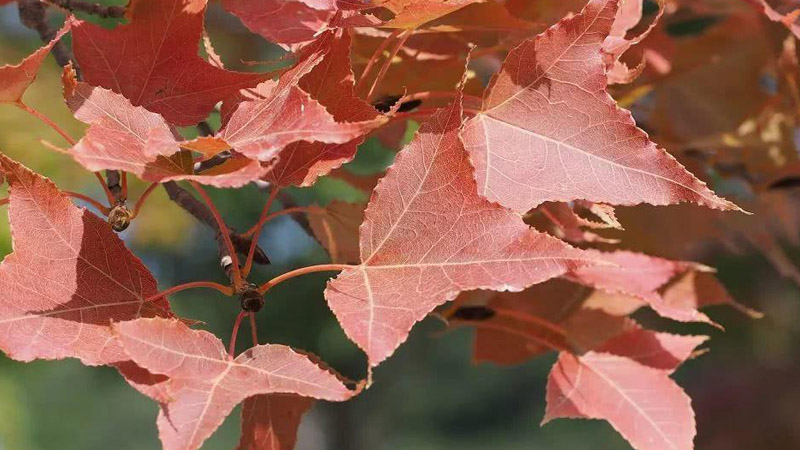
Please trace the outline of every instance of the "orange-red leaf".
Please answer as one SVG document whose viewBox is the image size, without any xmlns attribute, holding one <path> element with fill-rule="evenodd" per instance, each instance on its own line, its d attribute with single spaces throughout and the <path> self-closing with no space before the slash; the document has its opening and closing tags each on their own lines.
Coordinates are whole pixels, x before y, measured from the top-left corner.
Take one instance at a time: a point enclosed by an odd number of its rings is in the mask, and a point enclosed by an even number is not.
<svg viewBox="0 0 800 450">
<path fill-rule="evenodd" d="M 696 433 L 694 415 L 689 397 L 668 375 L 666 371 L 646 366 L 628 358 L 607 353 L 591 352 L 578 356 L 563 351 L 550 373 L 547 388 L 547 409 L 543 424 L 558 418 L 585 418 L 606 420 L 638 450 L 689 450 L 693 448 L 693 440 Z"/>
<path fill-rule="evenodd" d="M 313 405 L 313 399 L 290 395 L 259 395 L 247 399 L 244 403 L 242 413 L 242 435 L 237 450 L 293 450 L 295 447 L 297 432 L 302 417 Z"/>
<path fill-rule="evenodd" d="M 386 27 L 412 29 L 469 5 L 475 3 L 485 1 L 483 0 L 452 0 L 448 1 L 432 0 L 374 0 L 374 5 L 384 7 L 391 11 L 396 15 L 390 21 L 380 26 Z"/>
<path fill-rule="evenodd" d="M 178 125 L 192 125 L 204 120 L 216 103 L 244 88 L 251 87 L 264 80 L 263 75 L 232 72 L 214 66 L 198 56 L 198 45 L 202 36 L 206 0 L 134 0 L 128 7 L 127 16 L 131 23 L 110 30 L 87 22 L 79 22 L 73 29 L 73 48 L 86 82 L 122 94 L 134 104 L 160 114 L 171 123 Z"/>
<path fill-rule="evenodd" d="M 473 321 L 461 321 L 476 327 L 473 357 L 477 362 L 488 361 L 503 365 L 517 364 L 550 351 L 569 350 L 577 353 L 596 349 L 610 339 L 633 327 L 633 322 L 625 317 L 612 315 L 603 311 L 585 307 L 584 302 L 590 290 L 578 285 L 561 280 L 552 280 L 532 287 L 520 293 L 500 293 L 493 296 L 485 306 L 491 313 L 491 317 L 485 320 Z M 457 314 L 452 320 L 459 321 Z"/>
<path fill-rule="evenodd" d="M 14 250 L 0 265 L 0 347 L 9 357 L 18 360 L 77 358 L 87 365 L 101 365 L 125 361 L 129 359 L 113 338 L 110 322 L 131 320 L 141 317 L 170 316 L 169 306 L 164 298 L 145 304 L 145 299 L 158 293 L 156 281 L 142 262 L 125 247 L 122 241 L 105 221 L 84 209 L 78 207 L 50 181 L 32 172 L 0 153 L 0 170 L 5 173 L 10 186 L 9 218 L 12 231 Z"/>
<path fill-rule="evenodd" d="M 69 78 L 65 82 L 65 95 L 67 103 L 76 118 L 91 125 L 86 134 L 73 148 L 71 152 L 76 161 L 88 169 L 94 171 L 108 169 L 130 171 L 146 181 L 161 182 L 176 180 L 191 180 L 218 187 L 239 187 L 262 177 L 268 170 L 259 162 L 235 153 L 223 163 L 203 172 L 195 173 L 195 163 L 191 151 L 181 150 L 182 143 L 176 131 L 158 114 L 133 105 L 123 96 L 103 88 L 93 87 L 85 83 L 71 84 Z M 196 140 L 187 142 L 189 148 L 206 151 L 211 155 L 211 149 L 219 150 L 224 147 L 211 147 L 209 142 Z"/>
<path fill-rule="evenodd" d="M 371 6 L 367 3 L 359 0 L 273 0 L 267 3 L 247 0 L 223 0 L 223 6 L 238 18 L 252 31 L 277 44 L 283 44 L 290 47 L 312 41 L 322 31 L 337 24 L 331 24 L 337 13 L 341 14 L 340 21 L 352 15 L 352 11 Z M 371 23 L 365 18 L 356 25 L 366 26 Z"/>
<path fill-rule="evenodd" d="M 606 91 L 607 83 L 602 47 L 615 19 L 618 0 L 592 0 L 580 14 L 562 21 L 534 39 L 525 42 L 511 52 L 486 94 L 482 111 L 466 124 L 464 138 L 476 170 L 480 194 L 519 212 L 525 212 L 545 201 L 569 201 L 581 199 L 613 204 L 630 205 L 647 202 L 658 206 L 688 201 L 720 209 L 736 209 L 735 205 L 718 197 L 638 128 L 629 112 L 621 109 Z"/>
<path fill-rule="evenodd" d="M 709 339 L 705 336 L 688 336 L 657 332 L 635 327 L 607 341 L 598 351 L 617 355 L 632 359 L 645 366 L 671 373 L 694 354 L 696 348 Z"/>
<path fill-rule="evenodd" d="M 378 113 L 374 108 L 356 96 L 354 88 L 354 76 L 352 71 L 350 58 L 351 38 L 349 34 L 339 31 L 326 40 L 323 59 L 299 80 L 299 87 L 326 108 L 337 122 L 357 122 L 368 121 L 378 118 Z M 266 176 L 267 180 L 283 186 L 289 185 L 308 186 L 314 183 L 319 176 L 325 175 L 354 157 L 357 147 L 363 140 L 363 136 L 359 136 L 355 139 L 341 144 L 326 144 L 319 142 L 300 141 L 292 143 L 281 150 L 276 165 Z"/>
<path fill-rule="evenodd" d="M 587 250 L 598 258 L 606 259 L 610 265 L 579 268 L 571 273 L 569 277 L 583 284 L 609 292 L 631 295 L 646 301 L 651 308 L 664 317 L 679 321 L 688 322 L 694 321 L 712 323 L 708 317 L 697 309 L 698 305 L 689 301 L 681 301 L 680 297 L 668 302 L 658 291 L 675 277 L 690 270 L 710 270 L 704 266 L 684 261 L 674 261 L 626 251 L 618 251 L 610 253 L 604 253 L 592 250 Z"/>
<path fill-rule="evenodd" d="M 316 238 L 329 253 L 331 260 L 335 263 L 357 263 L 359 259 L 359 226 L 363 222 L 365 205 L 363 204 L 334 201 L 318 213 L 310 214 L 308 218 L 309 224 Z"/>
<path fill-rule="evenodd" d="M 51 41 L 27 57 L 20 63 L 16 65 L 8 65 L 0 66 L 0 103 L 16 103 L 21 101 L 24 94 L 28 87 L 33 83 L 44 60 L 54 45 L 69 31 L 72 24 L 72 19 L 68 18 L 66 22 Z"/>
<path fill-rule="evenodd" d="M 351 82 L 343 75 L 344 49 L 337 44 L 342 38 L 339 33 L 326 32 L 298 54 L 298 63 L 281 76 L 279 80 L 265 82 L 235 99 L 239 104 L 223 105 L 224 126 L 216 136 L 246 156 L 263 161 L 271 161 L 283 147 L 301 141 L 331 144 L 344 144 L 365 134 L 386 121 L 374 115 L 361 116 L 359 107 L 354 115 L 351 107 L 359 100 L 346 93 Z M 341 98 L 316 89 L 315 84 L 325 81 L 325 72 L 315 74 L 311 73 L 320 64 L 332 70 L 336 76 L 331 79 Z M 301 164 L 289 164 L 298 167 L 296 171 L 289 167 L 288 182 L 306 176 L 302 174 L 308 167 Z M 298 86 L 302 83 L 315 95 L 325 101 L 326 106 Z M 343 101 L 342 111 L 336 110 L 336 100 Z M 329 66 L 330 57 L 335 60 L 334 66 Z M 340 115 L 341 122 L 328 109 Z M 287 170 L 281 169 L 279 176 Z"/>
<path fill-rule="evenodd" d="M 559 275 L 593 259 L 557 240 L 529 229 L 516 214 L 479 197 L 468 157 L 459 137 L 462 121 L 461 103 L 457 103 L 438 112 L 420 130 L 412 143 L 399 153 L 395 164 L 375 189 L 360 229 L 361 265 L 343 271 L 326 289 L 326 299 L 349 337 L 367 353 L 371 365 L 375 366 L 388 357 L 407 337 L 411 327 L 437 306 L 455 298 L 460 291 L 478 289 L 501 290 L 518 290 Z"/>
<path fill-rule="evenodd" d="M 169 376 L 172 401 L 163 407 L 158 419 L 159 433 L 165 450 L 196 450 L 212 434 L 238 403 L 256 395 L 277 393 L 292 394 L 334 401 L 343 401 L 354 395 L 333 373 L 321 368 L 306 356 L 282 345 L 261 345 L 251 348 L 234 359 L 229 358 L 222 342 L 212 334 L 204 331 L 192 330 L 179 320 L 143 319 L 113 325 L 117 338 L 133 361 L 150 372 Z"/>
</svg>

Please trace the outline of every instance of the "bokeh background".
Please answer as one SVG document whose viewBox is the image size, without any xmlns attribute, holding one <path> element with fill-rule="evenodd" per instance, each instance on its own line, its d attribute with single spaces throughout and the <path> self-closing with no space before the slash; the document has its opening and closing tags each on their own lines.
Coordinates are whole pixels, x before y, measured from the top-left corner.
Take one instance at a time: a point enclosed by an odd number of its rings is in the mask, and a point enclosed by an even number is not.
<svg viewBox="0 0 800 450">
<path fill-rule="evenodd" d="M 555 355 L 539 358 L 521 366 L 504 368 L 471 362 L 472 333 L 465 329 L 448 331 L 440 321 L 428 319 L 414 329 L 408 343 L 375 372 L 375 385 L 353 401 L 343 404 L 319 404 L 303 419 L 298 450 L 336 450 L 623 449 L 630 447 L 603 421 L 557 421 L 541 428 L 546 377 Z M 719 276 L 738 300 L 766 314 L 760 321 L 723 307 L 708 313 L 727 330 L 701 326 L 674 327 L 642 312 L 641 321 L 677 330 L 711 335 L 708 353 L 687 363 L 675 376 L 692 398 L 698 421 L 697 449 L 800 449 L 800 304 L 797 286 L 779 274 L 766 258 L 754 252 L 733 255 L 721 250 L 698 255 L 702 261 L 720 268 Z M 87 368 L 73 360 L 21 364 L 0 356 L 0 450 L 146 450 L 160 448 L 154 424 L 158 405 L 132 390 L 112 368 Z M 213 235 L 173 204 L 160 189 L 148 202 L 141 216 L 122 236 L 130 247 L 152 270 L 162 288 L 189 281 L 205 279 L 222 282 Z M 292 345 L 316 353 L 344 374 L 359 380 L 364 375 L 365 359 L 345 337 L 321 297 L 326 275 L 314 274 L 289 281 L 270 292 L 266 307 L 258 316 L 261 340 Z M 64 147 L 62 138 L 19 109 L 0 105 L 0 150 L 53 180 L 62 188 L 103 198 L 96 181 L 72 160 L 43 146 L 40 139 Z M 295 267 L 326 262 L 324 249 L 289 217 L 268 224 L 260 243 L 274 263 L 257 269 L 252 279 L 262 280 Z M 207 20 L 215 45 L 232 69 L 258 70 L 239 63 L 243 60 L 267 60 L 279 56 L 279 50 L 247 31 L 233 18 L 213 4 Z M 205 322 L 207 328 L 227 340 L 239 305 L 233 300 L 201 290 L 176 295 L 171 302 L 180 315 Z M 79 137 L 84 126 L 74 120 L 60 98 L 59 68 L 51 58 L 24 99 Z M 19 24 L 16 5 L 0 6 L 0 63 L 15 63 L 42 44 L 34 33 Z M 212 191 L 229 224 L 244 230 L 257 218 L 266 194 L 253 186 L 236 191 Z M 333 199 L 364 200 L 359 193 L 336 181 L 324 180 L 313 188 L 290 190 L 299 204 L 326 203 Z M 358 173 L 380 172 L 391 162 L 394 154 L 370 138 L 349 168 Z M 238 409 L 203 448 L 232 450 L 238 438 Z M 4 211 L 0 220 L 0 256 L 11 252 L 11 240 Z M 130 198 L 137 198 L 145 185 L 134 181 Z M 797 249 L 783 246 L 787 256 L 799 259 Z M 698 32 L 686 27 L 678 33 Z"/>
</svg>

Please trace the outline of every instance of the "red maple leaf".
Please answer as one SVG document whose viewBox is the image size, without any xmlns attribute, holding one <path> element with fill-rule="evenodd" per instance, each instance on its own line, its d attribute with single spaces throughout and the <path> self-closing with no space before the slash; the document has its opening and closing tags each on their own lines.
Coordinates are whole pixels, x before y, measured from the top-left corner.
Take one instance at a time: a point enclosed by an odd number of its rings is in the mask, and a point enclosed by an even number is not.
<svg viewBox="0 0 800 450">
<path fill-rule="evenodd" d="M 299 87 L 316 99 L 339 122 L 357 122 L 368 121 L 378 118 L 378 113 L 374 108 L 355 95 L 354 78 L 350 61 L 351 38 L 348 33 L 338 32 L 329 39 L 323 59 L 309 72 L 300 79 Z M 342 144 L 330 144 L 303 141 L 292 143 L 281 150 L 275 167 L 267 174 L 266 179 L 283 186 L 290 185 L 307 186 L 313 184 L 319 176 L 325 175 L 354 157 L 358 146 L 363 140 L 363 135 Z"/>
<path fill-rule="evenodd" d="M 273 394 L 254 396 L 244 401 L 242 413 L 242 435 L 237 450 L 294 450 L 297 437 L 297 431 L 302 417 L 313 405 L 313 399 L 291 395 L 278 395 Z"/>
<path fill-rule="evenodd" d="M 140 317 L 171 316 L 168 303 L 163 298 L 148 303 L 144 301 L 158 292 L 155 279 L 141 261 L 128 250 L 106 222 L 83 208 L 78 207 L 51 182 L 0 153 L 0 167 L 10 185 L 9 215 L 15 251 L 0 264 L 0 347 L 9 357 L 19 360 L 78 358 L 86 365 L 100 365 L 121 362 L 129 359 L 112 337 L 111 322 L 131 320 Z"/>
<path fill-rule="evenodd" d="M 384 7 L 388 9 L 394 13 L 394 17 L 389 21 L 381 25 L 385 27 L 412 29 L 474 3 L 479 2 L 484 0 L 453 0 L 444 2 L 437 0 L 374 0 L 374 5 Z"/>
<path fill-rule="evenodd" d="M 202 34 L 206 0 L 134 0 L 128 7 L 129 24 L 108 29 L 86 22 L 79 22 L 73 29 L 73 48 L 86 83 L 106 88 L 123 95 L 133 104 L 161 114 L 167 121 L 176 125 L 192 125 L 204 120 L 216 103 L 244 88 L 251 87 L 264 80 L 264 75 L 233 72 L 218 68 L 198 56 L 198 47 Z"/>
<path fill-rule="evenodd" d="M 316 91 L 315 80 L 321 83 L 325 76 L 310 74 L 316 66 L 324 61 L 327 55 L 333 58 L 342 58 L 342 52 L 336 48 L 337 33 L 327 32 L 298 54 L 298 62 L 277 80 L 264 82 L 254 89 L 243 93 L 227 102 L 222 111 L 224 125 L 216 136 L 217 140 L 225 143 L 247 157 L 269 162 L 287 145 L 301 141 L 334 144 L 348 143 L 385 123 L 385 119 L 374 114 L 364 115 L 362 109 L 353 112 L 354 105 L 361 108 L 360 101 L 351 94 L 346 96 L 342 105 L 337 105 L 333 99 Z M 342 120 L 355 120 L 341 122 L 321 103 L 297 85 L 307 76 L 306 86 L 329 104 L 330 110 L 338 114 Z M 337 67 L 333 80 L 338 92 L 343 93 L 350 81 L 345 76 L 339 78 Z M 310 151 L 323 150 L 325 148 L 311 146 Z M 285 155 L 290 155 L 293 150 L 289 149 Z M 307 154 L 310 149 L 300 150 Z"/>
<path fill-rule="evenodd" d="M 476 289 L 517 290 L 562 274 L 592 260 L 582 252 L 546 235 L 533 231 L 515 214 L 478 196 L 467 154 L 458 136 L 462 123 L 461 103 L 457 103 L 437 113 L 420 130 L 411 144 L 399 153 L 395 164 L 375 189 L 360 229 L 361 264 L 343 272 L 328 285 L 325 294 L 327 301 L 349 337 L 367 353 L 371 365 L 375 366 L 388 357 L 406 339 L 413 324 L 425 317 L 434 307 L 453 299 L 460 291 Z"/>
<path fill-rule="evenodd" d="M 668 375 L 672 371 L 646 365 L 629 358 L 612 354 L 592 351 L 579 356 L 563 351 L 550 373 L 547 388 L 547 410 L 543 423 L 559 418 L 580 418 L 605 419 L 637 449 L 650 450 L 692 449 L 695 432 L 695 421 L 689 397 Z M 663 365 L 662 357 L 643 361 Z M 680 336 L 672 337 L 676 339 L 684 339 Z"/>
<path fill-rule="evenodd" d="M 483 110 L 467 123 L 463 136 L 475 168 L 480 194 L 519 212 L 525 212 L 545 201 L 569 201 L 579 199 L 622 205 L 645 203 L 665 205 L 688 201 L 720 209 L 738 209 L 735 205 L 718 197 L 636 127 L 631 114 L 619 107 L 606 91 L 607 81 L 602 50 L 605 37 L 609 35 L 616 13 L 618 0 L 592 0 L 580 14 L 563 20 L 535 38 L 524 42 L 509 54 L 501 70 L 492 81 L 484 99 Z"/>
<path fill-rule="evenodd" d="M 113 325 L 116 337 L 132 360 L 152 373 L 168 376 L 171 401 L 163 407 L 158 419 L 159 434 L 165 450 L 196 450 L 212 434 L 238 403 L 250 397 L 262 394 L 292 394 L 334 401 L 346 400 L 354 395 L 335 374 L 321 368 L 306 356 L 282 345 L 260 345 L 247 350 L 234 359 L 230 357 L 221 341 L 209 332 L 192 330 L 180 321 L 161 319 L 143 319 Z"/>
<path fill-rule="evenodd" d="M 33 83 L 44 60 L 54 45 L 69 31 L 73 21 L 69 17 L 63 26 L 51 41 L 27 57 L 17 65 L 8 65 L 0 66 L 0 103 L 17 103 L 21 101 L 24 94 L 28 87 Z"/>
<path fill-rule="evenodd" d="M 195 160 L 191 151 L 182 148 L 202 148 L 205 141 L 201 139 L 189 142 L 183 141 L 177 131 L 158 114 L 133 105 L 123 96 L 103 88 L 94 87 L 82 82 L 76 83 L 70 75 L 64 78 L 65 100 L 77 119 L 91 125 L 84 136 L 73 148 L 71 153 L 78 162 L 89 170 L 96 171 L 107 169 L 130 171 L 146 181 L 161 182 L 180 180 L 191 180 L 218 187 L 240 187 L 263 176 L 269 170 L 259 162 L 235 153 L 221 164 L 207 171 L 195 173 Z M 209 157 L 225 147 L 219 147 L 207 153 Z"/>
<path fill-rule="evenodd" d="M 492 296 L 485 306 L 463 306 L 448 317 L 455 324 L 466 324 L 476 327 L 473 357 L 477 362 L 488 361 L 501 365 L 518 364 L 545 353 L 555 350 L 569 350 L 578 353 L 596 349 L 612 338 L 633 327 L 634 323 L 622 315 L 616 315 L 586 305 L 588 291 L 585 287 L 557 279 L 534 286 L 519 293 L 499 293 Z M 478 311 L 484 314 L 475 316 Z"/>
<path fill-rule="evenodd" d="M 226 9 L 241 19 L 250 30 L 263 36 L 272 42 L 284 45 L 291 48 L 314 40 L 319 33 L 330 27 L 346 25 L 349 21 L 352 26 L 368 26 L 378 23 L 366 17 L 354 15 L 353 11 L 372 6 L 364 1 L 354 0 L 274 0 L 267 5 L 262 3 L 245 0 L 224 0 L 223 4 Z M 339 17 L 337 22 L 337 13 Z"/>
<path fill-rule="evenodd" d="M 622 293 L 642 299 L 662 316 L 675 320 L 686 322 L 694 321 L 712 323 L 706 315 L 698 311 L 696 302 L 665 301 L 659 290 L 675 277 L 691 270 L 711 270 L 706 267 L 695 263 L 658 258 L 643 254 L 625 251 L 618 251 L 611 253 L 605 253 L 589 249 L 588 252 L 611 263 L 610 265 L 579 268 L 572 272 L 568 277 L 582 283 L 612 293 Z"/>
</svg>

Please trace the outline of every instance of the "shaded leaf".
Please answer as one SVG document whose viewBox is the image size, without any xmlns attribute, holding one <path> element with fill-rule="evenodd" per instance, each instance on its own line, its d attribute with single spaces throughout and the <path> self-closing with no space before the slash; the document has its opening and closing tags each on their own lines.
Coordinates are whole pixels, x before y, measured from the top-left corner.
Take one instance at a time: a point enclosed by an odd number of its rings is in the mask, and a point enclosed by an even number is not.
<svg viewBox="0 0 800 450">
<path fill-rule="evenodd" d="M 634 327 L 606 342 L 598 351 L 626 357 L 645 366 L 665 371 L 667 373 L 672 373 L 685 361 L 689 359 L 695 352 L 696 348 L 709 339 L 705 336 L 687 336 L 656 332 L 638 327 Z"/>
<path fill-rule="evenodd" d="M 226 71 L 207 62 L 198 55 L 198 46 L 202 36 L 206 0 L 133 0 L 127 9 L 128 24 L 110 30 L 81 20 L 73 29 L 73 49 L 87 83 L 109 89 L 126 97 L 132 104 L 160 114 L 170 123 L 183 126 L 193 125 L 205 119 L 216 103 L 244 88 L 251 87 L 264 80 L 264 75 Z"/>
<path fill-rule="evenodd" d="M 712 323 L 708 317 L 697 310 L 697 305 L 690 302 L 666 301 L 658 291 L 676 276 L 690 270 L 711 270 L 704 266 L 688 262 L 667 260 L 633 252 L 621 251 L 606 253 L 588 250 L 599 258 L 605 258 L 611 265 L 578 268 L 569 275 L 570 278 L 584 284 L 613 293 L 620 293 L 634 296 L 643 300 L 660 315 L 675 320 L 686 322 L 695 321 Z"/>
<path fill-rule="evenodd" d="M 486 306 L 494 314 L 490 319 L 476 323 L 467 322 L 476 327 L 473 357 L 478 362 L 487 361 L 502 365 L 518 364 L 551 351 L 568 350 L 576 353 L 596 349 L 613 337 L 634 326 L 629 319 L 586 307 L 585 299 L 592 291 L 581 286 L 561 280 L 553 280 L 529 288 L 519 293 L 500 293 L 492 296 Z"/>
<path fill-rule="evenodd" d="M 125 361 L 129 359 L 113 338 L 110 322 L 131 320 L 140 317 L 171 316 L 169 306 L 164 297 L 149 303 L 143 301 L 158 292 L 155 279 L 142 262 L 125 247 L 122 241 L 104 220 L 77 206 L 51 182 L 0 153 L 0 168 L 5 174 L 10 186 L 9 220 L 11 225 L 14 251 L 4 259 L 0 268 L 0 347 L 11 358 L 18 360 L 77 358 L 86 365 L 101 365 Z"/>
<path fill-rule="evenodd" d="M 325 76 L 310 74 L 317 65 L 322 63 L 328 54 L 340 62 L 343 55 L 334 42 L 337 38 L 335 33 L 327 32 L 303 50 L 296 65 L 282 75 L 279 80 L 264 82 L 251 92 L 242 94 L 236 106 L 223 106 L 224 125 L 216 137 L 246 156 L 263 161 L 271 161 L 284 146 L 301 141 L 335 144 L 343 144 L 361 136 L 385 122 L 384 118 L 373 115 L 362 120 L 360 116 L 353 116 L 350 107 L 359 100 L 350 97 L 343 105 L 344 120 L 352 118 L 354 122 L 341 122 L 322 104 L 298 86 L 304 77 L 309 76 L 306 88 L 314 88 L 314 80 L 325 81 Z M 337 88 L 347 89 L 348 79 L 338 77 L 340 68 L 336 68 L 337 77 L 332 79 Z M 322 98 L 333 101 L 327 94 L 320 93 Z M 291 175 L 296 177 L 301 172 L 292 171 Z M 300 165 L 299 171 L 308 168 Z"/>
<path fill-rule="evenodd" d="M 357 263 L 359 259 L 359 226 L 363 222 L 365 205 L 361 204 L 334 201 L 318 214 L 312 214 L 308 215 L 309 224 L 316 238 L 329 253 L 332 261 L 336 263 Z"/>
<path fill-rule="evenodd" d="M 354 77 L 351 67 L 350 57 L 351 41 L 350 34 L 339 31 L 330 39 L 323 58 L 312 70 L 300 79 L 299 87 L 309 94 L 323 106 L 337 122 L 361 122 L 375 119 L 379 116 L 374 108 L 356 96 L 354 89 Z M 267 180 L 283 186 L 289 185 L 308 186 L 314 183 L 319 176 L 325 175 L 332 170 L 351 160 L 355 155 L 357 147 L 363 140 L 363 136 L 359 136 L 355 139 L 341 144 L 325 144 L 321 142 L 298 141 L 290 144 L 280 151 L 276 165 L 266 176 Z"/>
<path fill-rule="evenodd" d="M 245 400 L 242 412 L 242 435 L 237 450 L 291 450 L 295 447 L 297 432 L 302 417 L 313 405 L 314 399 L 288 395 L 259 395 Z"/>
<path fill-rule="evenodd" d="M 268 3 L 256 2 L 245 0 L 224 0 L 223 4 L 226 9 L 241 19 L 244 24 L 252 31 L 277 44 L 283 44 L 290 47 L 312 41 L 321 32 L 330 27 L 345 25 L 350 18 L 353 26 L 368 26 L 376 23 L 365 17 L 353 17 L 355 11 L 372 6 L 365 1 L 357 0 L 274 0 Z M 338 13 L 340 18 L 334 21 Z"/>
</svg>

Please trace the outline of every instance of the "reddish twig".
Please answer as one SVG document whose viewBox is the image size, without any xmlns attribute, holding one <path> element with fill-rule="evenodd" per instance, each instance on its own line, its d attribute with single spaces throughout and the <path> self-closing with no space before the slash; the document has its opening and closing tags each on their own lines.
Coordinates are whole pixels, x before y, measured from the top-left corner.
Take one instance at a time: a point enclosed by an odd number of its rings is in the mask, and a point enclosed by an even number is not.
<svg viewBox="0 0 800 450">
<path fill-rule="evenodd" d="M 80 193 L 68 191 L 63 192 L 70 197 L 78 199 L 90 204 L 91 205 L 100 211 L 105 215 L 109 215 L 110 209 L 92 198 Z"/>
<path fill-rule="evenodd" d="M 186 290 L 198 288 L 207 288 L 216 290 L 228 296 L 232 296 L 234 292 L 232 288 L 218 283 L 207 281 L 196 281 L 175 286 L 160 292 L 145 299 L 145 303 L 154 301 L 160 298 Z"/>
<path fill-rule="evenodd" d="M 257 324 L 255 318 L 255 313 L 251 312 L 250 311 L 249 315 L 251 331 L 252 342 L 254 346 L 260 345 L 259 344 L 257 329 Z"/>
<path fill-rule="evenodd" d="M 255 226 L 244 235 L 249 238 L 252 234 L 252 239 L 245 263 L 242 273 L 245 278 L 248 276 L 252 268 L 253 259 L 258 240 L 259 240 L 260 234 L 266 221 L 264 220 L 268 215 L 270 209 L 279 191 L 278 186 L 273 186 L 268 196 L 267 200 L 260 216 L 259 220 Z"/>
<path fill-rule="evenodd" d="M 121 176 L 122 185 L 121 190 L 121 198 L 123 201 L 127 201 L 128 195 L 128 185 L 127 172 L 122 171 Z"/>
<path fill-rule="evenodd" d="M 101 185 L 109 203 L 109 205 L 113 205 L 115 200 L 113 195 L 101 173 L 97 172 L 93 172 L 95 176 Z"/>
<path fill-rule="evenodd" d="M 380 58 L 381 54 L 384 52 L 391 42 L 393 42 L 402 31 L 400 28 L 392 32 L 376 49 L 371 56 L 364 69 L 355 87 L 357 93 L 366 80 L 374 65 Z"/>
<path fill-rule="evenodd" d="M 246 314 L 250 314 L 244 311 L 240 311 L 234 323 L 228 352 L 230 360 L 235 357 L 235 349 L 238 332 L 241 325 L 242 320 Z"/>
<path fill-rule="evenodd" d="M 261 218 L 255 226 L 242 235 L 248 237 L 250 236 L 270 221 L 280 216 L 301 213 L 313 214 L 319 212 L 319 208 L 314 206 L 307 207 L 295 207 L 287 208 L 265 216 Z"/>
<path fill-rule="evenodd" d="M 221 237 L 225 246 L 230 254 L 231 262 L 231 276 L 233 285 L 236 290 L 242 289 L 243 281 L 237 253 L 231 239 L 229 230 L 216 207 L 211 199 L 199 183 L 192 181 L 192 185 L 205 202 L 214 218 L 219 228 Z"/>
<path fill-rule="evenodd" d="M 275 286 L 292 278 L 306 274 L 319 272 L 332 271 L 336 271 L 347 270 L 345 269 L 356 267 L 352 265 L 338 264 L 324 264 L 320 265 L 310 266 L 298 269 L 285 273 L 274 278 L 263 284 L 258 288 L 258 292 L 262 294 L 262 295 Z"/>
<path fill-rule="evenodd" d="M 55 131 L 65 139 L 72 146 L 76 145 L 77 141 L 73 138 L 64 130 L 58 125 L 48 117 L 35 109 L 20 101 L 14 104 L 19 108 L 35 117 L 47 125 Z"/>
<path fill-rule="evenodd" d="M 19 108 L 40 120 L 53 130 L 63 137 L 71 146 L 76 146 L 77 141 L 72 137 L 63 129 L 46 115 L 22 102 L 18 102 L 14 104 Z M 108 185 L 99 173 L 95 172 L 96 176 L 100 182 L 102 187 L 108 198 L 110 204 L 114 204 L 114 197 L 109 189 Z"/>
<path fill-rule="evenodd" d="M 391 66 L 393 60 L 412 33 L 412 30 L 405 30 L 399 37 L 395 46 L 381 67 L 370 89 L 367 94 L 367 99 L 371 100 L 376 89 Z"/>
<path fill-rule="evenodd" d="M 145 202 L 155 189 L 157 187 L 161 184 L 157 182 L 155 182 L 150 184 L 146 190 L 142 193 L 139 199 L 135 205 L 132 215 L 132 218 L 135 218 L 139 213 Z"/>
</svg>

